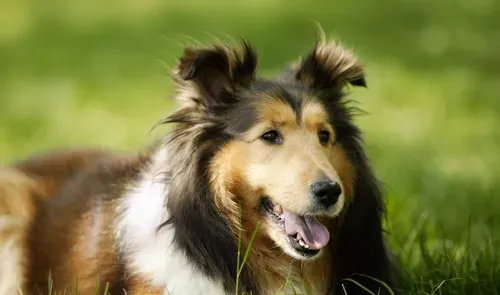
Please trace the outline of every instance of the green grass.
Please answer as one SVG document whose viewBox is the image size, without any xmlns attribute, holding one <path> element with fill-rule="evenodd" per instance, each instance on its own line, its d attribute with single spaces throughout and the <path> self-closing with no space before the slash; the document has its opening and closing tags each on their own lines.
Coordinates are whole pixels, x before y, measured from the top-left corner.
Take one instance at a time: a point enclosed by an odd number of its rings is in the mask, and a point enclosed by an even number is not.
<svg viewBox="0 0 500 295">
<path fill-rule="evenodd" d="M 367 66 L 368 89 L 353 90 L 352 95 L 370 115 L 359 117 L 358 121 L 365 134 L 368 152 L 378 174 L 384 183 L 388 204 L 388 239 L 402 265 L 405 275 L 404 294 L 500 294 L 500 262 L 496 245 L 500 243 L 500 127 L 500 82 L 499 4 L 492 0 L 434 1 L 426 0 L 404 1 L 315 1 L 308 4 L 298 1 L 162 1 L 158 0 L 96 1 L 20 1 L 8 0 L 0 2 L 0 164 L 48 149 L 80 145 L 93 145 L 130 150 L 141 147 L 154 137 L 148 133 L 151 126 L 172 108 L 172 86 L 167 73 L 182 49 L 182 44 L 193 38 L 205 42 L 212 40 L 211 34 L 224 38 L 244 36 L 259 50 L 260 75 L 275 74 L 283 64 L 306 52 L 314 38 L 315 21 L 320 22 L 328 34 L 338 36 L 358 53 Z"/>
</svg>

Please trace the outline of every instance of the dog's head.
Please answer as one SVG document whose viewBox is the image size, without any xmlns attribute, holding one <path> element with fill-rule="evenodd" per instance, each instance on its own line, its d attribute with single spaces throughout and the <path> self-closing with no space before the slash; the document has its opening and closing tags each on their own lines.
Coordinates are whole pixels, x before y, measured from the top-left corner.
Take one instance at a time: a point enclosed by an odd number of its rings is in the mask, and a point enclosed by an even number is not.
<svg viewBox="0 0 500 295">
<path fill-rule="evenodd" d="M 192 137 L 205 138 L 206 142 L 199 140 L 195 145 L 220 144 L 207 164 L 210 187 L 217 207 L 237 229 L 240 216 L 245 226 L 260 221 L 264 229 L 261 233 L 268 237 L 286 253 L 297 259 L 310 259 L 316 257 L 331 239 L 329 229 L 320 221 L 335 218 L 345 209 L 352 195 L 355 169 L 343 145 L 343 140 L 357 135 L 357 130 L 350 120 L 350 115 L 342 99 L 342 92 L 347 85 L 366 86 L 362 69 L 353 54 L 334 42 L 321 42 L 315 45 L 309 53 L 287 69 L 276 79 L 258 79 L 255 73 L 257 61 L 255 53 L 245 41 L 242 46 L 231 47 L 221 46 L 199 49 L 187 48 L 177 67 L 175 76 L 180 92 L 181 107 L 174 113 L 175 121 L 183 124 L 185 130 L 192 130 Z"/>
</svg>

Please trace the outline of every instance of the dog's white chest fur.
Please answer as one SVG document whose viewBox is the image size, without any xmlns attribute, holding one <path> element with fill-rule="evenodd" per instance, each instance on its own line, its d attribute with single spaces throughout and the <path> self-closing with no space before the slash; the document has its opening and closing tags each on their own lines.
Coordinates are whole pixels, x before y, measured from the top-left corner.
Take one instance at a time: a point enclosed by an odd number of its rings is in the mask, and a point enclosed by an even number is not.
<svg viewBox="0 0 500 295">
<path fill-rule="evenodd" d="M 187 294 L 194 295 L 222 295 L 226 294 L 223 287 L 222 282 L 212 280 L 200 272 L 186 256 L 183 252 L 177 249 L 173 243 L 175 229 L 171 226 L 165 226 L 159 232 L 156 228 L 170 217 L 165 205 L 165 200 L 168 196 L 167 186 L 154 178 L 158 171 L 165 165 L 166 151 L 159 151 L 153 161 L 150 171 L 145 171 L 140 182 L 129 190 L 124 197 L 119 209 L 120 215 L 117 225 L 117 241 L 129 265 L 128 270 L 150 282 L 153 287 L 165 288 L 164 294 L 175 295 L 183 295 Z"/>
</svg>

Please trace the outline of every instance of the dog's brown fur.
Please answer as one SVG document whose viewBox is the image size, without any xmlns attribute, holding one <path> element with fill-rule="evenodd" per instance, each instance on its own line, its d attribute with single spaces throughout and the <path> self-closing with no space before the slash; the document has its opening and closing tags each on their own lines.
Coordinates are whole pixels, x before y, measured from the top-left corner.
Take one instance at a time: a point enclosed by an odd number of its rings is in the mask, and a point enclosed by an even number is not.
<svg viewBox="0 0 500 295">
<path fill-rule="evenodd" d="M 113 247 L 114 239 L 111 226 L 114 222 L 115 205 L 113 201 L 103 202 L 99 217 L 100 221 L 96 224 L 96 217 L 92 216 L 92 212 L 84 213 L 85 207 L 92 206 L 91 201 L 92 192 L 97 191 L 118 179 L 122 181 L 133 178 L 143 164 L 147 156 L 120 155 L 98 150 L 90 149 L 86 150 L 63 151 L 32 158 L 15 164 L 0 171 L 0 213 L 5 220 L 9 220 L 12 224 L 9 231 L 2 230 L 0 245 L 9 245 L 14 251 L 20 251 L 20 261 L 15 262 L 19 269 L 17 279 L 5 284 L 9 294 L 14 290 L 23 290 L 24 294 L 35 294 L 35 289 L 48 290 L 48 277 L 52 279 L 52 289 L 60 291 L 77 287 L 82 294 L 89 294 L 94 291 L 99 280 L 103 282 L 114 281 L 120 276 L 119 262 Z M 8 273 L 13 271 L 7 261 L 12 259 L 2 259 L 0 265 L 1 273 Z M 120 192 L 120 183 L 109 192 L 109 197 Z M 100 237 L 89 237 L 89 231 L 93 228 Z M 89 247 L 93 247 L 94 254 L 88 255 Z M 138 286 L 145 283 L 137 278 Z M 93 245 L 89 238 L 98 244 Z M 50 199 L 57 196 L 57 201 Z M 63 210 L 57 210 L 60 205 Z M 68 253 L 67 248 L 73 249 Z M 79 197 L 73 198 L 76 193 Z"/>
</svg>

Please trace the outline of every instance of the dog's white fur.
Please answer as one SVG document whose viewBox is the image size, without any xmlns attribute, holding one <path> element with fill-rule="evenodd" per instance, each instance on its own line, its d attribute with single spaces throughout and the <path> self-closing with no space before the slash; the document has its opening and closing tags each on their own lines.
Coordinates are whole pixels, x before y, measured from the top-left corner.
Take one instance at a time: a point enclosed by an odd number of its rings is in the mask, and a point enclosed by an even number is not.
<svg viewBox="0 0 500 295">
<path fill-rule="evenodd" d="M 173 243 L 175 228 L 167 225 L 157 232 L 157 227 L 169 218 L 169 213 L 165 205 L 168 197 L 168 186 L 157 178 L 166 166 L 167 160 L 167 151 L 161 148 L 156 153 L 149 168 L 144 171 L 140 181 L 130 188 L 122 200 L 118 210 L 119 219 L 116 226 L 117 241 L 130 266 L 131 275 L 137 274 L 150 281 L 153 287 L 164 288 L 164 294 L 175 295 L 221 295 L 226 294 L 221 281 L 214 281 L 202 274 Z"/>
<path fill-rule="evenodd" d="M 22 248 L 18 246 L 22 243 L 22 234 L 25 227 L 25 222 L 21 218 L 5 215 L 0 215 L 0 234 L 3 238 L 0 242 L 0 294 L 4 295 L 20 294 L 20 290 L 22 274 L 22 262 L 21 264 L 23 253 Z"/>
</svg>

